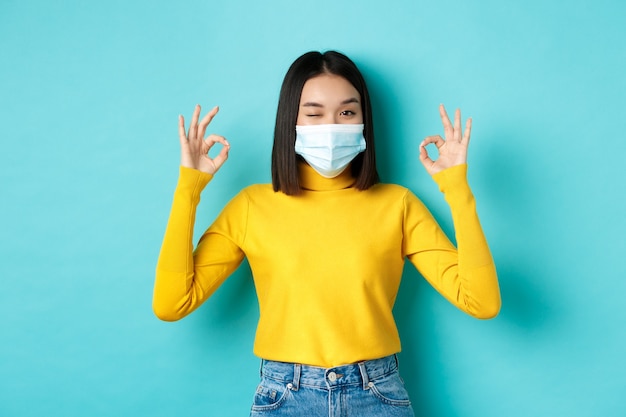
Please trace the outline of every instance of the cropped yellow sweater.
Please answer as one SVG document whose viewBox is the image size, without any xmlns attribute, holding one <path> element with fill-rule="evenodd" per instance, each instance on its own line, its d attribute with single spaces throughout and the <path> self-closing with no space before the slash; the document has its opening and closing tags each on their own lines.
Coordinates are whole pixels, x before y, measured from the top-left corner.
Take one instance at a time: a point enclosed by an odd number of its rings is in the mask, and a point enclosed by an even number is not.
<svg viewBox="0 0 626 417">
<path fill-rule="evenodd" d="M 363 192 L 351 187 L 354 182 L 349 169 L 333 180 L 322 177 L 306 164 L 300 164 L 301 184 L 305 190 L 299 197 L 273 191 L 271 184 L 254 185 L 244 189 L 228 203 L 216 220 L 203 235 L 194 252 L 192 243 L 195 215 L 201 192 L 213 176 L 199 171 L 182 167 L 157 267 L 153 304 L 154 311 L 159 318 L 170 321 L 184 317 L 204 302 L 239 265 L 246 256 L 251 267 L 260 307 L 260 315 L 254 347 L 254 354 L 265 359 L 328 367 L 382 357 L 400 351 L 400 341 L 392 313 L 405 259 L 409 259 L 434 288 L 460 309 L 477 318 L 491 318 L 499 312 L 500 298 L 495 268 L 475 210 L 475 201 L 466 181 L 466 165 L 450 168 L 433 176 L 450 206 L 455 228 L 458 250 L 453 245 L 421 202 L 407 189 L 396 185 L 378 184 Z"/>
</svg>

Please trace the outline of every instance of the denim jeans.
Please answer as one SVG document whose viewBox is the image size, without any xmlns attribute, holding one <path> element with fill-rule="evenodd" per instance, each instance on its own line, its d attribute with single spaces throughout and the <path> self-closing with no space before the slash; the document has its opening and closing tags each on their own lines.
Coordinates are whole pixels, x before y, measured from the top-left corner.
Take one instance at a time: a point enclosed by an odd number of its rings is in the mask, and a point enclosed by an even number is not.
<svg viewBox="0 0 626 417">
<path fill-rule="evenodd" d="M 304 416 L 309 417 L 349 417 L 353 416 L 364 417 L 371 416 L 392 417 L 415 417 L 406 390 L 398 372 L 397 359 L 395 354 L 384 358 L 348 365 L 326 368 L 263 360 L 261 366 L 261 381 L 255 394 L 250 416 L 255 417 L 265 416 L 270 417 Z"/>
</svg>

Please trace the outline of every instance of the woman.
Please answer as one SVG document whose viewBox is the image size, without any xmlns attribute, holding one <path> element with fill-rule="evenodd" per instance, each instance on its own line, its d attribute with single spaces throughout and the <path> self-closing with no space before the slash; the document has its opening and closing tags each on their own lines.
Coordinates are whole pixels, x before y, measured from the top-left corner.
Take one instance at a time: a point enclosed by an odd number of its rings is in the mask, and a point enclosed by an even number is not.
<svg viewBox="0 0 626 417">
<path fill-rule="evenodd" d="M 234 271 L 246 256 L 251 267 L 261 310 L 253 352 L 262 359 L 261 381 L 254 398 L 251 415 L 312 416 L 342 415 L 413 416 L 413 411 L 398 372 L 395 354 L 400 351 L 400 341 L 392 313 L 405 259 L 411 261 L 431 284 L 454 305 L 477 318 L 491 318 L 499 312 L 500 300 L 495 267 L 476 214 L 474 199 L 466 180 L 466 158 L 472 120 L 468 120 L 462 133 L 460 110 L 456 111 L 452 125 L 443 106 L 439 107 L 446 138 L 430 135 L 420 145 L 419 159 L 439 186 L 451 208 L 459 250 L 453 246 L 422 203 L 407 188 L 379 183 L 375 160 L 371 105 L 366 85 L 356 65 L 343 54 L 310 52 L 297 59 L 287 72 L 280 94 L 272 155 L 272 183 L 244 188 L 226 207 L 201 238 L 194 252 L 191 240 L 199 194 L 228 158 L 230 143 L 215 134 L 204 138 L 207 127 L 219 109 L 215 108 L 200 120 L 200 107 L 196 106 L 188 133 L 180 116 L 181 169 L 173 205 L 158 263 L 154 297 L 154 312 L 163 320 L 178 320 L 194 310 Z M 432 161 L 424 147 L 432 143 L 439 148 L 439 157 Z M 214 159 L 206 154 L 216 142 L 224 146 Z"/>
</svg>

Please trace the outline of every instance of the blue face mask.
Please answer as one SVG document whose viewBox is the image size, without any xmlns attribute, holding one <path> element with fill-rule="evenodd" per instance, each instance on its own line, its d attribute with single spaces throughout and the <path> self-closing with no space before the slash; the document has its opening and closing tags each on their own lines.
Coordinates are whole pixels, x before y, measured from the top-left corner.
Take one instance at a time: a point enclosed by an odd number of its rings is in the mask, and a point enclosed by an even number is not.
<svg viewBox="0 0 626 417">
<path fill-rule="evenodd" d="M 308 164 L 324 177 L 333 178 L 339 175 L 359 153 L 366 149 L 366 144 L 363 133 L 364 124 L 325 124 L 321 125 L 296 125 L 295 152 L 302 156 Z"/>
</svg>

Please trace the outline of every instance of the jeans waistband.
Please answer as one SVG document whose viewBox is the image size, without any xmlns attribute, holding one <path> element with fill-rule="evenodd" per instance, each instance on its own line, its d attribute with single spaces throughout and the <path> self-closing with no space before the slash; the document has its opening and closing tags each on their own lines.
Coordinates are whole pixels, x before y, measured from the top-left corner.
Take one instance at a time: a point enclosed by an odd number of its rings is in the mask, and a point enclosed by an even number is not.
<svg viewBox="0 0 626 417">
<path fill-rule="evenodd" d="M 327 368 L 299 364 L 262 360 L 261 367 L 261 376 L 292 385 L 291 389 L 296 390 L 302 385 L 316 387 L 331 387 L 343 385 L 351 385 L 362 384 L 363 389 L 368 389 L 370 382 L 397 371 L 398 363 L 396 355 L 391 355 L 383 358 Z"/>
</svg>

